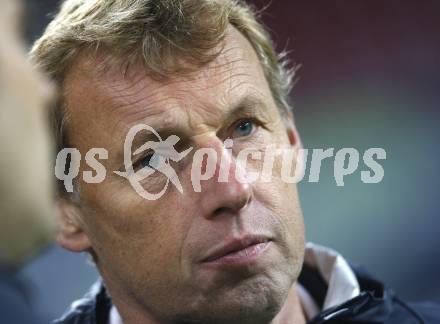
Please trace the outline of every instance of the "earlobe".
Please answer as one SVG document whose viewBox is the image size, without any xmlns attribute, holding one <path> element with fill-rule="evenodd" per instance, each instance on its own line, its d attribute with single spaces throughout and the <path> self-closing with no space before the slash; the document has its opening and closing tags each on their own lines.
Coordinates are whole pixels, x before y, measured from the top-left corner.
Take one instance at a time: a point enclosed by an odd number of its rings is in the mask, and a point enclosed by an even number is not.
<svg viewBox="0 0 440 324">
<path fill-rule="evenodd" d="M 56 239 L 57 243 L 67 250 L 74 252 L 83 252 L 91 249 L 91 245 L 88 236 L 84 230 L 84 226 L 82 221 L 80 208 L 71 202 L 64 199 L 59 199 L 56 204 L 57 212 L 56 211 L 57 219 L 57 226 L 58 224 Z"/>
<path fill-rule="evenodd" d="M 293 121 L 293 119 L 289 118 L 286 129 L 287 134 L 290 145 L 298 149 L 302 148 L 302 144 L 300 139 L 299 134 Z"/>
<path fill-rule="evenodd" d="M 291 128 L 287 129 L 287 130 L 289 141 L 292 147 L 293 146 L 297 146 L 298 144 L 298 140 L 296 135 L 297 135 L 295 130 Z"/>
</svg>

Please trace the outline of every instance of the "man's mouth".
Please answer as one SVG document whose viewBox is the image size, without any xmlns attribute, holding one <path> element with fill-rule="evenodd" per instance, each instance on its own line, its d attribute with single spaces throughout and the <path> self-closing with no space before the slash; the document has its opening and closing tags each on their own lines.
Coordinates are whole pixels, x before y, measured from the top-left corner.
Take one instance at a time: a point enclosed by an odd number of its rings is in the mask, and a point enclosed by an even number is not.
<svg viewBox="0 0 440 324">
<path fill-rule="evenodd" d="M 256 235 L 247 235 L 232 239 L 220 244 L 208 252 L 206 257 L 202 259 L 202 263 L 217 263 L 233 265 L 244 265 L 252 262 L 261 255 L 264 251 L 268 249 L 272 241 L 268 237 Z"/>
</svg>

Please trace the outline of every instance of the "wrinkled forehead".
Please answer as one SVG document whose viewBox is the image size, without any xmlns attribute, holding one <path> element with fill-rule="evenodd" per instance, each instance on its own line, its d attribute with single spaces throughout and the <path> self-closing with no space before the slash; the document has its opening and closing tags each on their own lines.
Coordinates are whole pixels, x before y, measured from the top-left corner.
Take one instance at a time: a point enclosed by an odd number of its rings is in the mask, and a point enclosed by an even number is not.
<svg viewBox="0 0 440 324">
<path fill-rule="evenodd" d="M 196 106 L 203 107 L 202 111 L 205 117 L 212 120 L 221 118 L 222 111 L 219 107 L 235 104 L 230 100 L 238 100 L 249 92 L 253 92 L 257 96 L 268 95 L 265 80 L 263 72 L 256 54 L 251 45 L 238 31 L 231 27 L 228 32 L 223 42 L 220 54 L 211 62 L 196 71 L 162 80 L 151 78 L 141 64 L 130 65 L 128 69 L 123 69 L 120 65 L 106 68 L 95 68 L 103 58 L 99 56 L 92 56 L 88 53 L 83 53 L 71 68 L 65 80 L 64 87 L 64 96 L 70 116 L 69 124 L 75 135 L 81 133 L 85 138 L 85 131 L 92 129 L 88 125 L 92 119 L 109 129 L 113 135 L 126 132 L 134 124 L 153 118 L 160 119 L 162 123 L 173 122 L 183 117 L 189 108 L 195 110 Z"/>
</svg>

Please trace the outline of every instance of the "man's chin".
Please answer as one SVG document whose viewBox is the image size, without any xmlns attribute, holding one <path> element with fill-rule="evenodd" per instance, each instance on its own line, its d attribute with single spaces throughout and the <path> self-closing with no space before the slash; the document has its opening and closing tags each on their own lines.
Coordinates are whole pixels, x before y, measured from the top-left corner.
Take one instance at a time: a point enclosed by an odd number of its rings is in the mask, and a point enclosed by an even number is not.
<svg viewBox="0 0 440 324">
<path fill-rule="evenodd" d="M 293 283 L 293 279 L 288 274 L 278 275 L 273 277 L 269 274 L 261 274 L 248 277 L 244 279 L 232 281 L 207 293 L 194 305 L 194 314 L 190 317 L 194 320 L 198 319 L 205 323 L 251 323 L 255 324 L 260 323 L 268 323 L 275 317 L 283 305 Z"/>
</svg>

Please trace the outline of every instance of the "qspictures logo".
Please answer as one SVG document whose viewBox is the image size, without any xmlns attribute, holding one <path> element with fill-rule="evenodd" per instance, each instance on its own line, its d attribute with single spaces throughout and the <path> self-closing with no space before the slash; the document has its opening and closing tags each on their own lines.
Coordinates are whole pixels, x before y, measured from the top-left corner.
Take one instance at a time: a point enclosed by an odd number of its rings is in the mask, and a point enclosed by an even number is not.
<svg viewBox="0 0 440 324">
<path fill-rule="evenodd" d="M 184 191 L 177 171 L 172 167 L 172 162 L 179 162 L 189 157 L 193 150 L 191 165 L 191 179 L 192 189 L 196 192 L 202 192 L 202 182 L 212 179 L 217 174 L 216 182 L 230 182 L 231 166 L 235 162 L 233 175 L 236 181 L 243 183 L 252 183 L 258 181 L 267 183 L 273 180 L 275 160 L 280 159 L 281 167 L 276 176 L 286 183 L 298 183 L 302 181 L 319 182 L 322 163 L 325 159 L 333 159 L 334 180 L 337 186 L 345 186 L 344 178 L 353 175 L 362 164 L 361 179 L 363 183 L 380 183 L 384 177 L 384 169 L 378 160 L 386 160 L 386 151 L 381 148 L 369 148 L 362 154 L 354 148 L 343 148 L 337 151 L 333 148 L 321 149 L 299 149 L 291 147 L 285 147 L 281 148 L 274 145 L 267 146 L 263 152 L 250 148 L 242 150 L 235 154 L 232 153 L 234 144 L 232 139 L 226 139 L 222 145 L 227 154 L 220 154 L 212 148 L 207 147 L 194 150 L 193 146 L 181 152 L 177 151 L 176 146 L 181 139 L 175 134 L 163 139 L 155 129 L 148 125 L 140 124 L 134 126 L 128 131 L 124 144 L 124 163 L 125 171 L 111 171 L 116 175 L 125 178 L 140 197 L 149 200 L 156 200 L 162 198 L 171 183 L 183 195 Z M 55 168 L 55 176 L 63 182 L 67 192 L 74 192 L 74 179 L 79 176 L 80 164 L 82 157 L 78 149 L 72 148 L 65 148 L 58 153 Z M 93 148 L 86 153 L 85 162 L 94 171 L 83 171 L 82 176 L 84 182 L 94 184 L 100 183 L 106 179 L 107 171 L 99 160 L 108 160 L 109 152 L 103 148 Z M 160 190 L 153 193 L 148 191 L 142 183 L 157 172 L 164 176 L 166 180 Z M 132 152 L 135 136 L 143 130 L 153 134 L 156 140 L 148 141 Z M 147 160 L 140 169 L 134 169 L 132 157 L 146 153 Z M 309 160 L 308 176 L 306 176 L 306 167 Z M 255 164 L 260 167 L 255 169 Z"/>
</svg>

